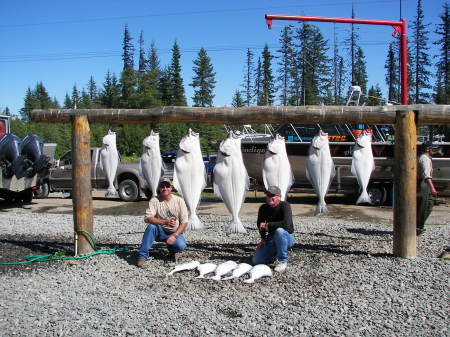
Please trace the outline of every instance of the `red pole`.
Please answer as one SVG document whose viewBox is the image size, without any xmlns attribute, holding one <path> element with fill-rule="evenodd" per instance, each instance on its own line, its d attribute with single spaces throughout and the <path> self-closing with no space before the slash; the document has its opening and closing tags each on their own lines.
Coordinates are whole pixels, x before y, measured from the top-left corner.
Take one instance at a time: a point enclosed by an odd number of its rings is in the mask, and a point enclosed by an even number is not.
<svg viewBox="0 0 450 337">
<path fill-rule="evenodd" d="M 366 19 L 346 18 L 323 17 L 317 16 L 287 15 L 271 14 L 266 14 L 265 17 L 269 29 L 271 28 L 273 20 L 309 21 L 324 22 L 350 23 L 355 24 L 385 25 L 394 27 L 395 31 L 393 35 L 400 34 L 401 44 L 400 52 L 401 60 L 401 82 L 402 104 L 407 105 L 408 103 L 408 87 L 407 64 L 407 49 L 406 26 L 406 21 L 404 20 L 399 21 L 379 20 Z"/>
</svg>

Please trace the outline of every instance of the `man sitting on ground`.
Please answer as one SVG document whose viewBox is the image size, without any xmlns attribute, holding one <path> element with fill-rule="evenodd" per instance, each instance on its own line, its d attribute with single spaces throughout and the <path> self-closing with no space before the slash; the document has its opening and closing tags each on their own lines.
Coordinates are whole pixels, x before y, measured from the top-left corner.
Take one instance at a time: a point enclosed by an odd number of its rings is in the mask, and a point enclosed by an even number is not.
<svg viewBox="0 0 450 337">
<path fill-rule="evenodd" d="M 164 180 L 159 184 L 158 191 L 158 196 L 152 198 L 149 202 L 149 206 L 143 221 L 149 224 L 143 236 L 141 246 L 138 252 L 137 261 L 137 266 L 143 268 L 149 256 L 149 251 L 152 246 L 154 241 L 162 242 L 166 242 L 169 252 L 169 257 L 176 262 L 176 253 L 185 250 L 187 246 L 183 233 L 187 227 L 188 219 L 188 211 L 185 203 L 182 198 L 172 194 L 172 186 L 170 180 Z"/>
<path fill-rule="evenodd" d="M 253 264 L 266 264 L 273 263 L 276 257 L 278 259 L 278 263 L 274 270 L 278 272 L 284 272 L 287 266 L 288 258 L 288 249 L 294 245 L 294 231 L 291 206 L 287 201 L 281 201 L 281 190 L 276 186 L 270 186 L 266 192 L 266 203 L 260 206 L 258 213 L 257 224 L 261 237 L 261 242 L 258 244 L 257 249 L 252 259 Z"/>
</svg>

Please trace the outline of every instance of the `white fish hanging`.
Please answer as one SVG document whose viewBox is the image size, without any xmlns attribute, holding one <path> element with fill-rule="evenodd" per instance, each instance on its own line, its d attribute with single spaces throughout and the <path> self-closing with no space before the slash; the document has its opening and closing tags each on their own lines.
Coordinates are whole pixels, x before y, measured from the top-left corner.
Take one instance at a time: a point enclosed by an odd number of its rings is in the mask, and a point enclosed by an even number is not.
<svg viewBox="0 0 450 337">
<path fill-rule="evenodd" d="M 100 158 L 99 165 L 100 169 L 102 169 L 106 175 L 108 182 L 108 188 L 105 196 L 110 196 L 117 195 L 116 189 L 114 186 L 114 182 L 116 174 L 119 161 L 119 155 L 117 150 L 116 141 L 116 133 L 110 130 L 109 130 L 107 135 L 104 136 L 102 142 L 102 147 L 99 154 Z"/>
<path fill-rule="evenodd" d="M 140 166 L 139 164 L 140 173 L 144 178 L 152 194 L 152 197 L 156 197 L 158 188 L 159 182 L 163 173 L 163 168 L 162 159 L 160 151 L 159 138 L 159 133 L 155 133 L 152 129 L 150 135 L 144 139 L 142 143 L 143 147 L 142 154 L 140 160 Z"/>
<path fill-rule="evenodd" d="M 253 283 L 256 282 L 254 281 L 263 277 L 271 277 L 272 275 L 272 270 L 267 265 L 263 264 L 258 264 L 253 267 L 249 272 L 250 278 L 246 280 L 242 281 L 245 283 Z"/>
<path fill-rule="evenodd" d="M 227 138 L 222 141 L 219 148 L 216 164 L 213 171 L 214 181 L 214 193 L 222 199 L 232 216 L 232 222 L 230 226 L 230 232 L 235 233 L 247 233 L 239 218 L 239 212 L 245 199 L 249 186 L 249 178 L 242 158 L 240 133 L 236 132 L 230 131 Z"/>
<path fill-rule="evenodd" d="M 189 129 L 188 133 L 184 136 L 180 142 L 174 167 L 174 173 L 173 184 L 175 188 L 182 196 L 185 201 L 189 211 L 188 228 L 192 230 L 200 229 L 203 227 L 201 222 L 196 213 L 196 210 L 201 198 L 201 194 L 206 185 L 206 172 L 200 145 L 199 134 Z"/>
<path fill-rule="evenodd" d="M 328 134 L 320 130 L 318 134 L 314 137 L 310 146 L 306 164 L 306 176 L 315 190 L 319 200 L 315 211 L 315 215 L 322 214 L 328 214 L 328 210 L 325 201 L 325 197 L 332 181 L 335 175 L 335 169 L 329 147 Z"/>
<path fill-rule="evenodd" d="M 215 274 L 214 276 L 209 279 L 213 280 L 220 281 L 222 276 L 226 275 L 236 268 L 237 267 L 237 263 L 234 261 L 230 261 L 227 261 L 218 265 L 214 272 Z"/>
<path fill-rule="evenodd" d="M 197 268 L 200 264 L 200 262 L 195 260 L 193 261 L 192 261 L 175 266 L 175 268 L 165 276 L 170 276 L 177 272 L 189 270 L 193 270 Z"/>
<path fill-rule="evenodd" d="M 205 275 L 209 274 L 215 271 L 217 267 L 217 265 L 213 263 L 203 263 L 205 264 L 200 264 L 197 268 L 198 272 L 199 270 L 199 274 L 196 278 L 200 279 L 204 279 L 205 277 Z"/>
<path fill-rule="evenodd" d="M 363 131 L 356 140 L 353 150 L 352 159 L 352 165 L 351 170 L 352 174 L 356 176 L 359 185 L 361 189 L 361 193 L 355 204 L 366 203 L 372 204 L 369 194 L 368 196 L 367 187 L 372 173 L 375 168 L 375 164 L 371 146 L 372 140 L 372 134 L 365 131 Z"/>
<path fill-rule="evenodd" d="M 266 189 L 270 186 L 276 186 L 280 188 L 282 194 L 281 196 L 281 200 L 285 200 L 286 196 L 294 181 L 294 178 L 286 150 L 285 138 L 277 134 L 269 141 L 265 155 L 262 173 L 264 185 Z"/>
<path fill-rule="evenodd" d="M 233 270 L 231 276 L 223 278 L 222 280 L 228 280 L 238 278 L 243 275 L 249 272 L 252 268 L 253 267 L 249 264 L 245 263 L 241 263 L 237 265 L 236 269 Z"/>
</svg>

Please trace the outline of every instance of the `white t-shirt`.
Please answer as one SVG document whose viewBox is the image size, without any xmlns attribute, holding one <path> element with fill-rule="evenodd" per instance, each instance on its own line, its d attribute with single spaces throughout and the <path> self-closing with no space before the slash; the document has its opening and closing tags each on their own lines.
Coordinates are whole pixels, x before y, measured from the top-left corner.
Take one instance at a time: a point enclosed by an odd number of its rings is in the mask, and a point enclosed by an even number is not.
<svg viewBox="0 0 450 337">
<path fill-rule="evenodd" d="M 176 231 L 180 223 L 184 223 L 188 222 L 188 212 L 186 204 L 182 198 L 172 194 L 172 198 L 168 201 L 166 201 L 159 196 L 152 198 L 149 202 L 149 206 L 146 211 L 146 217 L 155 217 L 159 219 L 164 219 L 166 220 L 174 218 L 176 219 L 176 226 L 172 227 L 163 225 L 161 225 L 166 232 L 172 233 Z"/>
</svg>

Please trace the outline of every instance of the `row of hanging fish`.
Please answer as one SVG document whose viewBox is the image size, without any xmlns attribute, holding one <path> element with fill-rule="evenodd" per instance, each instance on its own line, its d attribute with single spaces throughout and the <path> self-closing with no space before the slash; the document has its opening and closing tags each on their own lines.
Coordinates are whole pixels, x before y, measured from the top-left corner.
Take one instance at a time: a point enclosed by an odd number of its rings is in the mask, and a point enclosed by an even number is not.
<svg viewBox="0 0 450 337">
<path fill-rule="evenodd" d="M 35 174 L 40 174 L 50 167 L 50 158 L 43 153 L 43 141 L 35 134 L 27 134 L 22 140 L 17 136 L 15 134 L 7 133 L 0 140 L 0 167 L 2 171 L 3 178 L 10 179 L 14 176 L 18 179 L 25 178 L 32 178 Z"/>
<path fill-rule="evenodd" d="M 196 278 L 199 279 L 208 279 L 218 281 L 224 281 L 238 278 L 247 274 L 249 274 L 249 278 L 243 281 L 245 283 L 253 283 L 259 278 L 272 276 L 272 271 L 267 265 L 261 264 L 253 266 L 246 263 L 241 263 L 239 264 L 230 260 L 217 265 L 213 263 L 206 263 L 202 264 L 198 261 L 192 261 L 175 266 L 175 268 L 166 275 L 171 276 L 177 272 L 192 270 L 197 270 L 199 274 Z M 212 274 L 214 276 L 206 276 Z"/>
<path fill-rule="evenodd" d="M 318 197 L 318 203 L 315 211 L 315 215 L 322 214 L 328 214 L 325 198 L 332 181 L 335 175 L 335 168 L 330 151 L 328 138 L 328 134 L 321 131 L 313 138 L 310 146 L 306 163 L 306 176 L 312 185 Z M 285 142 L 284 138 L 277 134 L 276 136 L 269 141 L 263 164 L 262 174 L 265 188 L 271 185 L 278 186 L 282 192 L 281 200 L 284 200 L 294 181 L 294 177 L 292 171 L 287 155 Z M 353 151 L 351 173 L 357 177 L 358 184 L 361 188 L 361 194 L 357 200 L 357 204 L 364 203 L 372 203 L 367 192 L 367 188 L 371 174 L 375 167 L 371 144 L 371 133 L 364 131 L 357 139 Z"/>
</svg>

